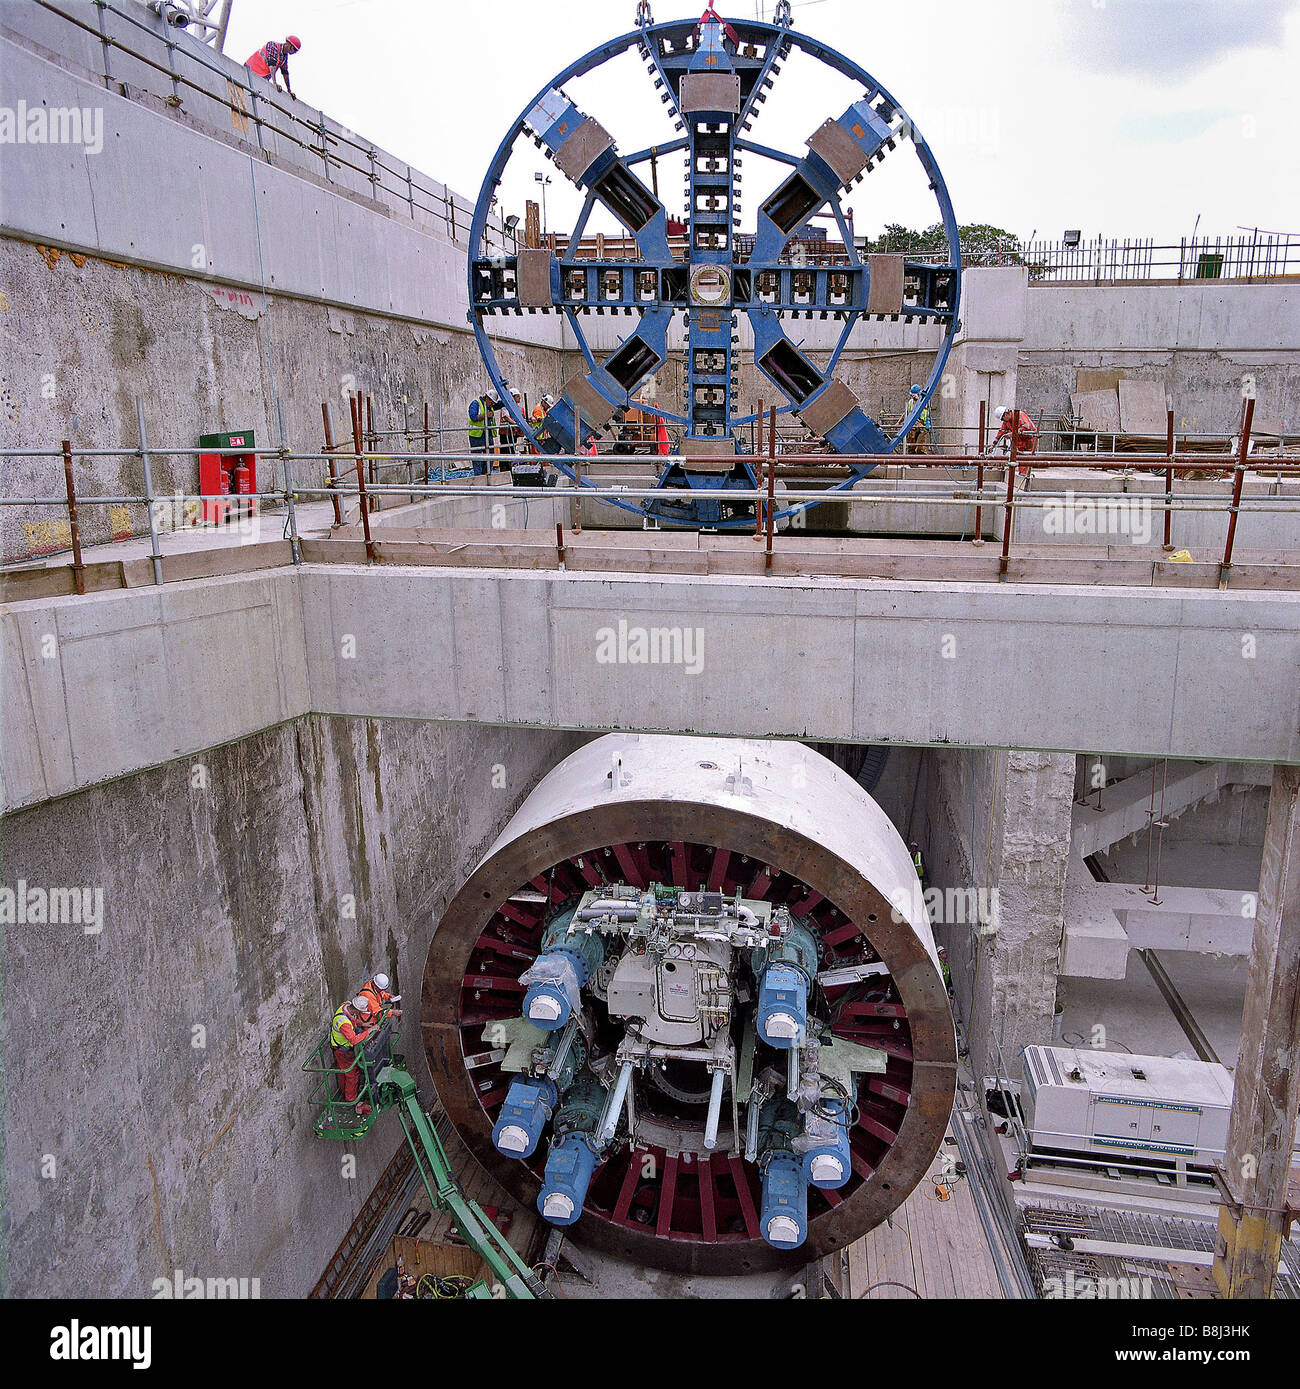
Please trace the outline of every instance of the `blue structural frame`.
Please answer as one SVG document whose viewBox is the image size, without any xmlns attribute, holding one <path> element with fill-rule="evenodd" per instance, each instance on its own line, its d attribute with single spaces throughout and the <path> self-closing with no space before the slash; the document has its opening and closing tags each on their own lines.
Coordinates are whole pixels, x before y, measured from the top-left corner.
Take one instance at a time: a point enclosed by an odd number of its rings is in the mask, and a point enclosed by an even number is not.
<svg viewBox="0 0 1300 1389">
<path fill-rule="evenodd" d="M 674 524 L 725 529 L 753 526 L 753 503 L 728 504 L 726 492 L 757 486 L 742 434 L 758 417 L 736 413 L 738 313 L 746 313 L 753 330 L 755 365 L 787 400 L 778 413 L 809 414 L 835 453 L 851 455 L 890 453 L 906 437 L 939 385 L 959 323 L 960 257 L 957 224 L 944 182 L 928 145 L 898 102 L 864 70 L 833 48 L 779 23 L 723 19 L 709 7 L 702 19 L 655 24 L 642 4 L 637 29 L 589 52 L 546 85 L 515 121 L 499 147 L 480 191 L 470 234 L 469 314 L 489 377 L 518 428 L 545 454 L 573 455 L 581 445 L 576 422 L 599 428 L 631 407 L 651 409 L 685 429 L 683 455 L 717 455 L 701 468 L 680 457 L 664 460 L 657 498 L 633 503 L 606 491 L 604 498 L 623 509 Z M 940 321 L 946 332 L 920 399 L 891 438 L 834 376 L 836 364 L 871 302 L 871 268 L 854 247 L 840 198 L 903 140 L 911 140 L 935 196 L 948 247 L 947 264 L 904 261 L 908 298 L 890 318 Z M 485 257 L 485 234 L 493 200 L 520 136 L 529 136 L 586 197 L 564 261 L 544 251 Z M 485 322 L 494 315 L 561 311 L 571 326 L 586 365 L 536 428 L 517 408 L 501 373 Z M 612 137 L 565 94 L 565 85 L 632 49 L 637 48 L 680 136 L 651 149 L 620 157 Z M 809 137 L 807 154 L 792 156 L 746 138 L 784 63 L 796 48 L 863 87 L 863 96 Z M 669 243 L 667 209 L 635 172 L 651 156 L 687 151 L 687 261 L 675 259 Z M 686 319 L 686 414 L 678 415 L 636 398 L 636 390 L 669 359 L 668 330 L 679 311 Z M 779 162 L 790 172 L 760 206 L 752 250 L 737 250 L 742 156 L 746 151 Z M 829 206 L 850 257 L 847 266 L 811 267 L 792 263 L 785 251 L 798 229 Z M 575 259 L 590 214 L 598 202 L 614 215 L 637 244 L 637 261 Z M 781 320 L 800 316 L 842 320 L 843 327 L 825 370 L 817 366 L 789 339 Z M 640 316 L 638 326 L 600 361 L 589 347 L 580 319 L 591 312 Z M 827 495 L 850 488 L 876 465 L 856 462 Z M 587 488 L 602 487 L 557 456 L 555 466 Z M 783 521 L 818 504 L 806 501 L 777 514 Z M 521 265 L 530 256 L 527 293 L 521 283 Z"/>
</svg>

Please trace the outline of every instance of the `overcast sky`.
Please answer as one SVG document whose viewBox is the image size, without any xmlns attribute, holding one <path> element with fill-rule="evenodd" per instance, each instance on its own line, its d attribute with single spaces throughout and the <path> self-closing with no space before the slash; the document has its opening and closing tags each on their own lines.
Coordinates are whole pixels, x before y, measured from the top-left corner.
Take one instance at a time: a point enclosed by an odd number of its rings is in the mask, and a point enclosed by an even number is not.
<svg viewBox="0 0 1300 1389">
<path fill-rule="evenodd" d="M 864 0 L 807 0 L 795 6 L 795 27 L 838 48 L 867 70 L 900 101 L 933 147 L 960 222 L 988 222 L 1055 240 L 1067 226 L 1095 235 L 1179 240 L 1200 220 L 1199 235 L 1233 234 L 1240 226 L 1300 234 L 1300 0 L 910 0 L 903 5 Z M 227 53 L 242 60 L 265 40 L 296 33 L 304 42 L 290 69 L 297 94 L 394 154 L 473 199 L 500 139 L 537 91 L 576 57 L 634 26 L 635 0 L 235 0 Z M 628 56 L 602 80 L 593 75 L 569 90 L 608 129 L 626 153 L 672 137 L 640 64 Z M 792 60 L 751 137 L 794 154 L 828 115 L 839 115 L 858 92 Z M 875 233 L 886 221 L 922 226 L 938 218 L 913 156 L 895 153 L 854 192 L 857 231 Z M 521 211 L 524 196 L 536 196 L 535 169 L 561 177 L 530 145 L 522 146 L 501 196 L 506 211 Z M 750 159 L 745 168 L 748 215 L 779 175 Z M 704 0 L 653 0 L 656 20 L 695 15 Z M 772 0 L 737 0 L 718 9 L 736 18 L 771 17 Z M 563 189 L 548 188 L 550 227 L 561 230 L 573 217 Z M 661 190 L 671 210 L 681 212 L 680 178 L 661 168 Z"/>
</svg>

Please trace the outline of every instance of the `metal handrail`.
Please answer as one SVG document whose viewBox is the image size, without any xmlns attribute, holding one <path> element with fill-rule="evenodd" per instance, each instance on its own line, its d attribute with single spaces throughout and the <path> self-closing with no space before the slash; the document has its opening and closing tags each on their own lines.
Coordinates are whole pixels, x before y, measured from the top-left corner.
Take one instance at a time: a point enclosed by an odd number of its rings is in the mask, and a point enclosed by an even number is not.
<svg viewBox="0 0 1300 1389">
<path fill-rule="evenodd" d="M 964 267 L 1026 266 L 1031 284 L 1136 282 L 1164 280 L 1180 283 L 1228 279 L 1254 281 L 1300 276 L 1300 236 L 1274 233 L 1256 233 L 1252 236 L 1184 237 L 1177 243 L 1157 243 L 1153 238 L 1097 238 L 1072 244 L 1062 241 L 1021 244 L 1014 238 L 1003 247 L 976 252 L 963 246 Z M 869 247 L 871 251 L 900 254 L 917 261 L 946 264 L 948 252 L 929 243 L 885 238 Z"/>
<path fill-rule="evenodd" d="M 338 479 L 320 487 L 289 484 L 290 464 L 322 464 L 338 458 L 330 452 L 294 453 L 284 449 L 266 454 L 281 461 L 287 486 L 237 496 L 234 501 L 285 506 L 293 564 L 302 563 L 294 504 L 304 499 L 358 500 L 369 562 L 376 558 L 369 523 L 370 498 L 402 496 L 409 500 L 483 496 L 486 490 L 496 499 L 539 500 L 538 488 L 471 480 L 446 481 L 446 463 L 483 461 L 484 455 L 354 453 L 356 485 Z M 1232 500 L 1206 493 L 1174 497 L 1168 480 L 1174 472 L 1203 470 L 1204 456 L 1179 464 L 1176 455 L 1150 455 L 1151 462 L 1161 464 L 1167 480 L 1164 496 L 1148 493 L 1071 492 L 1070 502 L 1134 503 L 1160 510 L 1165 518 L 1165 552 L 1170 552 L 1169 520 L 1174 512 L 1227 513 L 1228 534 L 1220 566 L 1219 588 L 1227 588 L 1237 524 L 1242 514 L 1291 514 L 1300 512 L 1300 499 L 1242 494 L 1246 474 L 1269 474 L 1275 486 L 1283 475 L 1300 477 L 1300 457 L 1293 463 L 1246 457 L 1252 410 L 1247 408 L 1237 458 L 1229 471 L 1233 480 Z M 999 577 L 1006 579 L 1016 513 L 1058 509 L 1065 501 L 1061 492 L 1016 492 L 1017 460 L 1013 457 L 1006 469 L 1006 500 L 998 501 L 999 485 L 988 485 L 980 478 L 946 479 L 960 484 L 947 497 L 916 490 L 846 488 L 839 497 L 866 505 L 952 507 L 1003 507 L 1003 538 Z M 159 503 L 203 502 L 205 495 L 175 492 L 161 496 L 153 492 L 147 475 L 144 496 L 78 497 L 73 486 L 72 460 L 83 453 L 66 442 L 61 450 L 25 450 L 21 456 L 60 458 L 65 472 L 66 496 L 0 496 L 0 506 L 59 506 L 68 509 L 75 591 L 84 594 L 84 566 L 79 533 L 78 507 L 143 505 L 149 508 L 151 553 L 155 584 L 163 581 L 160 541 L 154 510 Z M 769 564 L 773 546 L 772 507 L 775 457 L 759 458 L 759 487 L 728 491 L 729 500 L 755 503 L 755 536 L 760 535 L 765 502 L 769 515 L 766 529 Z M 367 462 L 398 467 L 437 462 L 440 466 L 439 482 L 366 483 L 362 465 Z M 135 450 L 86 450 L 89 456 L 186 456 L 201 452 L 235 454 L 241 451 L 185 448 L 153 449 L 144 438 Z M 582 483 L 545 488 L 540 498 L 602 499 L 606 490 Z M 781 495 L 781 507 L 831 499 L 823 488 L 785 489 Z M 664 499 L 660 487 L 617 487 L 610 492 L 619 501 Z M 909 467 L 947 469 L 961 458 L 940 455 L 915 458 Z M 1091 457 L 1080 466 L 1111 470 L 1119 462 L 1131 472 L 1134 454 L 1119 459 Z M 558 459 L 574 465 L 589 464 L 590 456 L 578 455 Z M 557 552 L 564 563 L 563 527 L 557 523 Z M 1037 455 L 1033 466 L 1051 465 L 1055 458 Z M 874 462 L 898 462 L 896 455 L 882 455 Z M 971 542 L 982 542 L 982 527 L 977 525 Z M 762 485 L 762 464 L 767 463 L 767 490 Z"/>
</svg>

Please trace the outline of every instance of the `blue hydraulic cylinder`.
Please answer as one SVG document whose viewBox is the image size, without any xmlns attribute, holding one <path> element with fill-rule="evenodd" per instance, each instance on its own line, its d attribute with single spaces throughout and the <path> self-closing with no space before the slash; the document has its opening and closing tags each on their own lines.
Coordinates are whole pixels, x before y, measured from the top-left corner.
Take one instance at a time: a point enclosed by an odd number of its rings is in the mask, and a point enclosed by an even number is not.
<svg viewBox="0 0 1300 1389">
<path fill-rule="evenodd" d="M 786 1050 L 805 1043 L 807 1034 L 808 977 L 796 966 L 782 961 L 767 966 L 760 978 L 756 1019 L 759 1036 L 772 1047 Z"/>
<path fill-rule="evenodd" d="M 756 1025 L 760 1039 L 777 1049 L 788 1050 L 806 1042 L 808 998 L 811 982 L 817 973 L 818 947 L 810 932 L 797 921 L 792 921 L 785 935 L 771 941 L 766 948 L 752 952 L 751 961 L 758 983 Z"/>
<path fill-rule="evenodd" d="M 807 1180 L 800 1159 L 789 1151 L 775 1151 L 770 1154 L 763 1168 L 760 1228 L 764 1241 L 780 1249 L 795 1249 L 803 1243 L 807 1233 Z"/>
<path fill-rule="evenodd" d="M 575 1010 L 580 1007 L 582 987 L 604 958 L 604 941 L 599 935 L 580 933 L 569 935 L 567 929 L 573 917 L 573 911 L 559 915 L 543 934 L 541 954 L 519 978 L 527 987 L 522 1008 L 524 1018 L 545 1031 L 557 1031 L 565 1026 Z"/>
<path fill-rule="evenodd" d="M 580 1004 L 582 983 L 587 975 L 580 970 L 580 962 L 565 950 L 543 953 L 521 979 L 529 985 L 524 998 L 523 1014 L 531 1023 L 545 1031 L 557 1031 L 563 1028 Z"/>
<path fill-rule="evenodd" d="M 845 1185 L 851 1174 L 851 1157 L 847 1111 L 843 1099 L 822 1100 L 819 1113 L 808 1115 L 805 1126 L 804 1141 L 811 1144 L 802 1155 L 803 1169 L 808 1183 L 822 1189 L 835 1189 Z"/>
<path fill-rule="evenodd" d="M 535 1151 L 546 1124 L 554 1113 L 558 1100 L 558 1092 L 553 1082 L 546 1078 L 517 1077 L 512 1083 L 492 1134 L 494 1146 L 505 1156 L 525 1160 Z"/>
<path fill-rule="evenodd" d="M 585 1133 L 571 1132 L 553 1145 L 547 1159 L 542 1186 L 537 1199 L 537 1209 L 549 1223 L 559 1226 L 574 1224 L 581 1214 L 598 1158 Z"/>
<path fill-rule="evenodd" d="M 538 1211 L 550 1222 L 557 1225 L 572 1225 L 580 1216 L 594 1169 L 599 1161 L 598 1140 L 593 1137 L 605 1105 L 607 1092 L 589 1072 L 579 1075 L 567 1090 L 554 1122 L 554 1133 L 537 1204 Z"/>
</svg>

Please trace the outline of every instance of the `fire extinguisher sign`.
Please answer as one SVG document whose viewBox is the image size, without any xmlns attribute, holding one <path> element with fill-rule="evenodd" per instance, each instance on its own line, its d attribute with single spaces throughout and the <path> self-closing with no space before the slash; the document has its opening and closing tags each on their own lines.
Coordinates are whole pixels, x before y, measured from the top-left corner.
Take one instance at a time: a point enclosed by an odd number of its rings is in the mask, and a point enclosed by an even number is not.
<svg viewBox="0 0 1300 1389">
<path fill-rule="evenodd" d="M 244 440 L 243 436 L 237 435 L 230 435 L 229 447 L 240 447 L 244 445 Z"/>
</svg>

